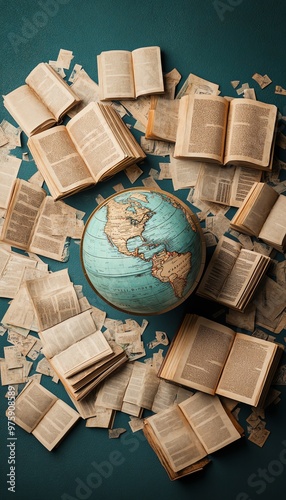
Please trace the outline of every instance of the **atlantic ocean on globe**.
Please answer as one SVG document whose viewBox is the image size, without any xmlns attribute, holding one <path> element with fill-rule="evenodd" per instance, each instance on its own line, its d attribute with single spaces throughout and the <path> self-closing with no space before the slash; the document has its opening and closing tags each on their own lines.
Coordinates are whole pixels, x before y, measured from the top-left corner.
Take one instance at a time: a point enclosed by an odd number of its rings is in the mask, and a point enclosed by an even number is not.
<svg viewBox="0 0 286 500">
<path fill-rule="evenodd" d="M 202 274 L 205 262 L 205 243 L 202 231 L 197 217 L 186 204 L 173 195 L 159 189 L 132 188 L 110 196 L 92 212 L 85 226 L 81 247 L 81 260 L 85 276 L 93 289 L 102 299 L 115 308 L 130 314 L 141 315 L 161 314 L 178 306 L 191 294 L 198 283 Z"/>
</svg>

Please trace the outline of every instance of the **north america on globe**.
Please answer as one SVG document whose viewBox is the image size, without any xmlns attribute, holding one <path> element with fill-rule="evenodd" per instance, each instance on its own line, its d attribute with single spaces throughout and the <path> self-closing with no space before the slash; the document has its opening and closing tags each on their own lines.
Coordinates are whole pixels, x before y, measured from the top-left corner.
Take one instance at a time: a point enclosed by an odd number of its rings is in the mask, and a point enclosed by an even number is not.
<svg viewBox="0 0 286 500">
<path fill-rule="evenodd" d="M 126 255 L 132 255 L 141 259 L 152 262 L 151 272 L 154 277 L 165 283 L 169 283 L 173 288 L 175 295 L 180 298 L 187 283 L 186 279 L 191 269 L 191 252 L 179 253 L 175 251 L 168 251 L 165 249 L 157 251 L 155 243 L 149 243 L 144 236 L 144 231 L 146 223 L 154 214 L 150 209 L 143 206 L 140 201 L 148 201 L 147 197 L 138 193 L 131 196 L 124 201 L 111 200 L 107 208 L 107 221 L 105 227 L 105 233 L 109 241 L 122 253 Z M 151 258 L 146 257 L 140 246 L 135 247 L 132 251 L 128 249 L 128 244 L 134 238 L 139 238 L 144 246 L 155 248 L 154 253 Z M 197 229 L 194 226 L 193 230 Z"/>
<path fill-rule="evenodd" d="M 94 210 L 86 226 L 82 244 L 82 260 L 87 278 L 97 293 L 110 304 L 124 311 L 141 314 L 157 314 L 171 309 L 183 301 L 195 287 L 202 272 L 205 258 L 205 248 L 200 225 L 192 211 L 176 197 L 164 191 L 145 188 L 132 188 L 112 195 Z"/>
</svg>

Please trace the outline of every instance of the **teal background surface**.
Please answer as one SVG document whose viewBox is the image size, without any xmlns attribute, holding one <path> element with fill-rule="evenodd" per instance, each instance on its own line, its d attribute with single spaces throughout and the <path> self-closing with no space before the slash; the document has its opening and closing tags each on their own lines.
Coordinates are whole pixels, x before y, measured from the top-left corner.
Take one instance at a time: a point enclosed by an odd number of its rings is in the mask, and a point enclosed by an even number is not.
<svg viewBox="0 0 286 500">
<path fill-rule="evenodd" d="M 182 75 L 181 85 L 191 72 L 220 85 L 222 95 L 236 96 L 230 80 L 252 83 L 259 100 L 276 104 L 282 114 L 286 115 L 286 96 L 274 95 L 274 85 L 286 86 L 285 46 L 286 42 L 286 3 L 282 0 L 226 0 L 222 1 L 204 0 L 103 0 L 21 0 L 0 0 L 0 46 L 1 50 L 0 93 L 5 94 L 22 84 L 30 71 L 40 62 L 56 59 L 60 48 L 72 50 L 74 55 L 73 63 L 81 64 L 90 76 L 97 82 L 96 56 L 103 50 L 118 49 L 133 49 L 149 45 L 160 45 L 162 52 L 163 72 L 176 68 Z M 285 418 L 286 412 L 286 396 L 284 387 L 279 386 L 281 402 L 267 411 L 266 422 L 271 434 L 263 448 L 259 448 L 245 438 L 213 455 L 211 464 L 200 474 L 171 483 L 156 456 L 140 432 L 133 434 L 128 425 L 129 416 L 118 413 L 114 426 L 127 428 L 127 432 L 118 439 L 109 439 L 105 429 L 86 429 L 82 419 L 55 451 L 49 452 L 32 436 L 17 427 L 16 462 L 16 493 L 9 492 L 7 483 L 8 463 L 7 432 L 5 387 L 0 387 L 0 493 L 3 500 L 73 500 L 100 499 L 137 500 L 174 499 L 268 500 L 285 494 L 286 438 Z M 164 315 L 148 318 L 149 324 L 144 337 L 145 344 L 154 339 L 156 330 L 165 331 L 172 338 L 186 312 L 194 312 L 210 316 L 220 308 L 215 304 L 205 303 L 192 295 L 183 305 Z M 126 319 L 130 316 L 107 306 L 93 292 L 84 278 L 79 259 L 79 247 L 73 240 L 70 245 L 70 257 L 66 264 L 48 261 L 50 270 L 55 271 L 68 266 L 70 277 L 74 284 L 83 284 L 83 292 L 92 304 L 106 310 L 109 318 Z M 84 211 L 87 218 L 96 206 L 95 198 L 99 193 L 106 197 L 114 193 L 113 186 L 121 181 L 126 189 L 131 185 L 122 172 L 114 178 L 92 189 L 69 198 L 65 202 Z M 42 384 L 67 402 L 70 402 L 62 386 L 43 376 Z M 256 72 L 269 75 L 274 83 L 262 91 L 250 77 Z M 148 177 L 149 168 L 159 169 L 158 162 L 168 160 L 149 156 L 143 163 L 144 177 Z M 36 170 L 33 162 L 23 162 L 19 174 L 21 178 L 29 178 Z M 248 407 L 241 405 L 240 422 L 246 428 L 245 419 L 251 411 Z M 25 137 L 22 133 L 23 146 L 12 152 L 21 158 L 22 151 L 27 151 Z M 8 300 L 0 298 L 0 319 L 8 307 Z M 0 109 L 0 121 L 4 118 L 15 124 L 2 105 Z M 160 181 L 161 189 L 172 190 L 171 181 Z M 176 195 L 185 201 L 189 190 L 179 190 Z M 6 340 L 0 337 L 1 357 Z M 284 331 L 278 337 L 283 344 Z M 146 348 L 148 357 L 154 353 Z M 142 185 L 140 178 L 135 185 Z"/>
</svg>

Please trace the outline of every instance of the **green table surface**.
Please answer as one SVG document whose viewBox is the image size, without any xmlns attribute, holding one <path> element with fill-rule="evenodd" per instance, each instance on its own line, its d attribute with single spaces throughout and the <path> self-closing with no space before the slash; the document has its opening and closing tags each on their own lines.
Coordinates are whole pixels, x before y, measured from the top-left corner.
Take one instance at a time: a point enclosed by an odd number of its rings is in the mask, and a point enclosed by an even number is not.
<svg viewBox="0 0 286 500">
<path fill-rule="evenodd" d="M 237 96 L 230 82 L 235 79 L 254 87 L 259 100 L 277 105 L 282 114 L 286 115 L 286 96 L 274 95 L 274 85 L 286 86 L 285 42 L 286 4 L 283 0 L 272 2 L 265 0 L 144 0 L 81 0 L 15 0 L 11 2 L 0 0 L 0 44 L 1 52 L 0 93 L 4 95 L 23 83 L 27 75 L 39 62 L 55 60 L 61 48 L 72 50 L 74 55 L 73 63 L 81 64 L 90 76 L 97 82 L 96 56 L 103 50 L 120 49 L 130 50 L 149 45 L 160 45 L 162 52 L 163 71 L 167 72 L 176 67 L 182 76 L 181 85 L 187 76 L 192 73 L 219 84 L 222 95 Z M 286 398 L 284 386 L 277 387 L 281 392 L 281 402 L 268 410 L 266 416 L 267 428 L 272 432 L 262 449 L 244 438 L 213 455 L 211 463 L 203 473 L 171 482 L 156 456 L 140 432 L 132 433 L 128 425 L 129 416 L 117 413 L 114 427 L 126 427 L 127 432 L 118 439 L 109 439 L 106 429 L 86 429 L 84 420 L 80 421 L 55 451 L 49 452 L 32 436 L 17 427 L 16 434 L 16 492 L 9 491 L 7 481 L 9 451 L 7 423 L 4 413 L 7 406 L 6 387 L 0 386 L 0 397 L 0 491 L 2 499 L 27 500 L 72 500 L 101 499 L 136 500 L 164 498 L 203 500 L 215 499 L 228 500 L 263 500 L 285 496 L 286 434 L 285 420 Z M 156 330 L 165 331 L 171 340 L 186 311 L 211 316 L 219 307 L 191 296 L 183 305 L 165 314 L 148 318 L 149 324 L 144 339 L 148 357 L 154 353 L 147 348 L 147 343 L 154 338 Z M 108 317 L 125 320 L 130 316 L 108 306 L 97 297 L 86 282 L 79 261 L 79 245 L 71 241 L 69 261 L 64 264 L 44 259 L 52 272 L 67 267 L 72 281 L 83 286 L 83 292 L 92 304 L 107 311 Z M 126 189 L 131 186 L 125 174 L 121 173 L 107 182 L 67 199 L 67 203 L 85 212 L 87 218 L 96 206 L 95 198 L 99 193 L 106 197 L 113 193 L 113 185 L 121 182 Z M 143 164 L 144 174 L 136 183 L 139 187 L 151 168 L 159 169 L 159 163 L 169 159 L 149 155 Z M 43 376 L 42 384 L 69 403 L 69 399 L 62 386 Z M 269 75 L 273 83 L 262 91 L 251 77 L 255 72 Z M 22 162 L 19 177 L 28 178 L 37 170 L 33 162 Z M 246 428 L 246 419 L 250 412 L 248 407 L 241 405 L 240 422 Z M 11 152 L 20 157 L 27 149 L 25 137 L 23 133 L 23 146 Z M 15 124 L 2 105 L 0 109 L 0 121 L 5 119 Z M 7 308 L 9 300 L 0 298 L 0 319 Z M 160 181 L 160 188 L 172 191 L 172 181 Z M 185 202 L 189 190 L 183 189 L 175 193 Z M 1 347 L 0 358 L 7 341 L 5 336 L 0 339 Z M 285 331 L 278 337 L 283 344 Z"/>
</svg>

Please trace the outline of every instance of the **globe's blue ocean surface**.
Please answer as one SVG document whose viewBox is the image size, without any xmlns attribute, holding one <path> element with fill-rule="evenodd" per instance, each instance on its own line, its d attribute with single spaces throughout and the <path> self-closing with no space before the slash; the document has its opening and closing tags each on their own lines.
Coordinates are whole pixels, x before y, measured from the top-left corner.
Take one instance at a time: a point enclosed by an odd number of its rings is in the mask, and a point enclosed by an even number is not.
<svg viewBox="0 0 286 500">
<path fill-rule="evenodd" d="M 183 202 L 173 195 L 163 191 L 144 188 L 133 188 L 111 196 L 95 209 L 86 224 L 81 246 L 81 257 L 85 275 L 97 294 L 114 307 L 129 313 L 146 315 L 159 314 L 175 307 L 183 302 L 191 293 L 200 279 L 205 261 L 205 242 L 197 217 Z"/>
</svg>

